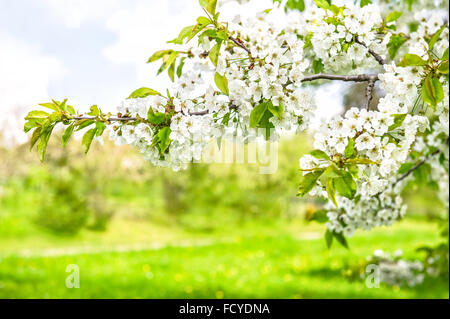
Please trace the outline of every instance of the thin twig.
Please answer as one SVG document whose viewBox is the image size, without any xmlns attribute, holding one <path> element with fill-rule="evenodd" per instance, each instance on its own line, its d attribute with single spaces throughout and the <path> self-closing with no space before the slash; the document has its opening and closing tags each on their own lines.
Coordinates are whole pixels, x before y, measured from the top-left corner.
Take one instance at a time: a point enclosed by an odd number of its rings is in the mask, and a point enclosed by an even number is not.
<svg viewBox="0 0 450 319">
<path fill-rule="evenodd" d="M 427 162 L 430 158 L 440 153 L 441 151 L 438 149 L 424 158 L 424 159 L 412 167 L 405 173 L 401 176 L 393 183 L 392 187 L 393 187 L 406 178 L 410 175 L 417 169 Z"/>
<path fill-rule="evenodd" d="M 238 46 L 245 50 L 248 54 L 249 55 L 251 56 L 251 51 L 242 43 L 237 39 L 231 36 L 230 35 L 229 39 Z"/>
<path fill-rule="evenodd" d="M 319 74 L 315 74 L 308 76 L 305 77 L 300 81 L 305 82 L 321 79 L 334 80 L 346 81 L 357 82 L 361 82 L 372 81 L 374 82 L 378 80 L 378 74 L 371 74 L 349 75 L 335 75 L 331 74 L 317 73 Z"/>
<path fill-rule="evenodd" d="M 377 61 L 380 65 L 384 65 L 388 63 L 379 55 L 371 49 L 369 48 L 368 47 L 365 43 L 360 40 L 358 36 L 357 36 L 355 40 L 355 42 L 363 46 L 368 49 L 368 51 Z"/>
<path fill-rule="evenodd" d="M 365 107 L 368 111 L 370 107 L 370 103 L 373 97 L 373 91 L 375 83 L 375 80 L 371 79 L 368 83 L 366 89 L 366 105 Z"/>
</svg>

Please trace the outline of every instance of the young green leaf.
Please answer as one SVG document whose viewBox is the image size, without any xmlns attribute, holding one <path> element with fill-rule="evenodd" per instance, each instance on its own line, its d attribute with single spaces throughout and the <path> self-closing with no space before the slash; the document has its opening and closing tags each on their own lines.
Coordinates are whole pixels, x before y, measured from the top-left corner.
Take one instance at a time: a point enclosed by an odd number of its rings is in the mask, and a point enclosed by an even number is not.
<svg viewBox="0 0 450 319">
<path fill-rule="evenodd" d="M 333 178 L 329 178 L 326 183 L 326 191 L 330 200 L 334 203 L 334 204 L 338 209 L 338 205 L 336 199 L 335 193 L 334 180 Z"/>
<path fill-rule="evenodd" d="M 50 137 L 55 125 L 54 124 L 49 126 L 43 127 L 41 132 L 39 141 L 37 144 L 37 150 L 40 161 L 42 162 L 44 161 L 48 143 Z"/>
<path fill-rule="evenodd" d="M 199 0 L 200 5 L 207 10 L 210 14 L 214 16 L 215 14 L 217 2 L 217 0 Z"/>
<path fill-rule="evenodd" d="M 189 26 L 187 26 L 182 29 L 179 34 L 178 37 L 172 40 L 167 42 L 168 43 L 172 43 L 181 45 L 181 43 L 182 45 L 185 38 L 186 38 L 192 33 L 195 26 L 193 25 Z M 165 52 L 165 54 L 169 53 L 170 54 L 172 50 L 165 50 L 157 52 Z M 151 62 L 156 61 L 150 57 L 149 62 Z M 159 56 L 161 53 L 155 57 L 155 58 Z"/>
<path fill-rule="evenodd" d="M 309 154 L 311 155 L 318 159 L 329 160 L 330 160 L 329 156 L 323 151 L 318 149 L 314 150 Z"/>
<path fill-rule="evenodd" d="M 162 95 L 158 92 L 150 88 L 143 87 L 139 89 L 138 89 L 131 93 L 131 94 L 128 98 L 128 99 L 137 98 L 144 98 L 151 95 Z"/>
<path fill-rule="evenodd" d="M 35 110 L 28 113 L 28 114 L 25 118 L 25 120 L 40 119 L 48 118 L 49 117 L 49 113 L 42 111 Z"/>
<path fill-rule="evenodd" d="M 349 249 L 348 244 L 346 239 L 342 233 L 339 233 L 333 232 L 333 234 L 337 241 L 344 247 L 348 249 Z"/>
<path fill-rule="evenodd" d="M 407 39 L 400 35 L 392 35 L 390 39 L 388 44 L 387 44 L 389 55 L 392 60 L 395 58 L 396 54 L 400 48 L 406 41 Z"/>
<path fill-rule="evenodd" d="M 328 1 L 324 0 L 314 0 L 315 3 L 318 7 L 327 10 L 325 9 L 330 9 L 330 3 L 329 5 Z"/>
<path fill-rule="evenodd" d="M 228 95 L 229 95 L 228 82 L 228 81 L 224 74 L 223 76 L 216 72 L 214 77 L 215 83 L 216 85 L 223 94 Z"/>
<path fill-rule="evenodd" d="M 147 63 L 150 63 L 158 60 L 162 58 L 167 55 L 171 54 L 174 51 L 172 50 L 161 50 L 156 52 L 148 59 Z"/>
<path fill-rule="evenodd" d="M 95 116 L 99 116 L 101 114 L 100 110 L 97 105 L 92 105 L 90 108 L 90 113 L 89 111 L 88 115 Z"/>
<path fill-rule="evenodd" d="M 347 159 L 348 159 L 352 158 L 355 153 L 355 143 L 353 139 L 354 138 L 349 138 L 348 141 L 348 143 L 345 149 L 344 154 Z"/>
<path fill-rule="evenodd" d="M 444 74 L 449 74 L 449 60 L 448 60 L 441 62 L 437 69 L 439 73 Z"/>
<path fill-rule="evenodd" d="M 446 27 L 445 23 L 432 37 L 429 42 L 428 45 L 430 51 L 432 50 L 435 44 L 439 39 L 441 34 L 445 28 Z"/>
<path fill-rule="evenodd" d="M 67 144 L 74 130 L 74 124 L 70 124 L 65 130 L 63 134 L 61 140 L 62 138 L 62 146 L 65 147 L 66 147 Z"/>
<path fill-rule="evenodd" d="M 160 150 L 161 154 L 164 154 L 168 147 L 171 141 L 169 137 L 171 132 L 171 131 L 170 127 L 164 127 L 157 133 L 158 139 L 158 143 Z"/>
<path fill-rule="evenodd" d="M 423 60 L 420 56 L 414 54 L 410 54 L 408 53 L 404 55 L 401 61 L 398 65 L 402 67 L 411 66 L 425 66 L 429 63 L 428 62 Z"/>
<path fill-rule="evenodd" d="M 269 102 L 268 105 L 268 110 L 275 116 L 279 119 L 281 119 L 283 114 L 284 108 L 282 104 L 280 102 L 280 104 L 276 106 L 271 102 Z"/>
<path fill-rule="evenodd" d="M 313 188 L 315 186 L 316 186 L 317 181 L 323 173 L 324 170 L 319 170 L 317 171 L 311 172 L 307 174 L 302 176 L 299 187 L 299 191 L 298 196 L 303 196 L 310 192 Z"/>
<path fill-rule="evenodd" d="M 214 66 L 218 67 L 217 66 L 217 64 L 219 55 L 222 42 L 223 41 L 219 41 L 212 47 L 209 53 L 209 57 Z"/>
<path fill-rule="evenodd" d="M 423 99 L 426 103 L 434 108 L 436 107 L 436 105 L 442 101 L 444 97 L 444 93 L 442 85 L 438 78 L 433 76 L 432 74 L 429 74 L 425 79 L 422 85 L 422 97 Z"/>
<path fill-rule="evenodd" d="M 403 12 L 393 11 L 389 13 L 386 18 L 386 23 L 389 23 L 395 21 L 401 17 L 403 13 L 401 13 Z"/>
<path fill-rule="evenodd" d="M 154 113 L 152 109 L 150 107 L 148 114 L 148 121 L 152 124 L 158 125 L 164 123 L 166 119 L 164 113 L 159 113 L 161 112 Z"/>
<path fill-rule="evenodd" d="M 84 147 L 84 152 L 87 153 L 88 153 L 94 137 L 95 137 L 97 130 L 97 128 L 92 128 L 85 133 L 82 139 L 82 144 Z"/>
<path fill-rule="evenodd" d="M 36 143 L 39 139 L 41 135 L 41 131 L 42 127 L 37 127 L 33 132 L 30 142 L 30 151 L 31 151 Z"/>
<path fill-rule="evenodd" d="M 353 199 L 356 193 L 356 184 L 352 176 L 349 172 L 342 170 L 339 172 L 341 173 L 341 177 L 337 178 L 334 179 L 334 184 L 335 188 L 339 194 L 340 195 L 349 199 Z"/>
<path fill-rule="evenodd" d="M 370 0 L 361 0 L 360 2 L 360 6 L 361 8 L 367 5 L 372 3 L 372 1 Z"/>
<path fill-rule="evenodd" d="M 253 109 L 250 114 L 250 122 L 249 124 L 251 128 L 256 128 L 260 122 L 262 120 L 263 116 L 268 108 L 268 104 L 267 102 L 263 102 L 261 103 L 255 107 Z"/>
</svg>

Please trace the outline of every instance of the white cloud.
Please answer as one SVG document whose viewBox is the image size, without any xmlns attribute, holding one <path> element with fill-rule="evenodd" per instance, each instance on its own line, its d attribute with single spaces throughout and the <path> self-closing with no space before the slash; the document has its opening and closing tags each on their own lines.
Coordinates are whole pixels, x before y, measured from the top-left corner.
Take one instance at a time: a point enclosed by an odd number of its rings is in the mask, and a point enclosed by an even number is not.
<svg viewBox="0 0 450 319">
<path fill-rule="evenodd" d="M 110 0 L 44 0 L 54 11 L 58 15 L 64 20 L 67 27 L 72 28 L 79 28 L 82 23 L 91 20 L 104 20 L 113 12 L 120 9 L 121 7 L 125 6 L 128 1 Z"/>
<path fill-rule="evenodd" d="M 28 108 L 39 103 L 48 100 L 48 88 L 50 80 L 58 78 L 65 74 L 65 70 L 62 64 L 58 59 L 46 56 L 41 53 L 38 48 L 32 47 L 15 39 L 8 36 L 2 36 L 0 33 L 0 68 L 1 72 L 0 81 L 0 130 L 5 141 L 9 144 L 17 142 L 22 142 L 27 138 L 21 131 L 24 122 L 23 118 Z"/>
</svg>

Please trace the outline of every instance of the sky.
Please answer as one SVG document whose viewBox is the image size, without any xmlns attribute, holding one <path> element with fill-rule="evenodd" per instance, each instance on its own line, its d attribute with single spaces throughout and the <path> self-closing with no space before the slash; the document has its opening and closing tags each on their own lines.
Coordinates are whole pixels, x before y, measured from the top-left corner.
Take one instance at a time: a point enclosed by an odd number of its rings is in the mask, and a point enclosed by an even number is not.
<svg viewBox="0 0 450 319">
<path fill-rule="evenodd" d="M 87 110 L 91 104 L 97 104 L 105 110 L 112 110 L 135 89 L 144 86 L 163 91 L 170 84 L 167 75 L 155 76 L 159 65 L 144 63 L 154 51 L 167 47 L 166 41 L 175 38 L 184 26 L 191 25 L 202 12 L 197 0 L 0 0 L 0 128 L 7 144 L 26 141 L 27 137 L 21 133 L 24 115 L 39 103 L 45 102 L 52 98 L 59 100 L 68 98 L 70 103 L 80 110 Z M 230 19 L 237 13 L 262 11 L 270 6 L 270 0 L 252 1 L 242 8 L 234 1 L 226 0 L 220 10 L 223 18 Z M 340 104 L 336 87 L 327 88 L 327 95 L 319 94 L 318 103 L 330 110 L 330 104 Z M 330 114 L 325 111 L 321 114 Z"/>
</svg>

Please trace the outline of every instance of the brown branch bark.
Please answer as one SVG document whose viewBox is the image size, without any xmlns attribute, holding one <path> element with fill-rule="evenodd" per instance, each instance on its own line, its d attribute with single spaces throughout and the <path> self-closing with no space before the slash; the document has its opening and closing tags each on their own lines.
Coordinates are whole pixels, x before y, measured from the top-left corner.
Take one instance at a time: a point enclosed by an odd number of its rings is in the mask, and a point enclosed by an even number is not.
<svg viewBox="0 0 450 319">
<path fill-rule="evenodd" d="M 230 35 L 229 39 L 238 46 L 243 49 L 251 56 L 251 51 L 242 43 L 237 39 L 231 36 Z"/>
<path fill-rule="evenodd" d="M 352 82 L 363 82 L 372 81 L 374 82 L 378 80 L 378 74 L 371 74 L 349 75 L 335 75 L 331 74 L 317 73 L 319 74 L 315 74 L 308 76 L 304 77 L 301 82 L 306 82 L 320 79 L 335 80 L 345 81 Z"/>
<path fill-rule="evenodd" d="M 441 152 L 439 149 L 435 151 L 427 156 L 422 160 L 418 163 L 412 167 L 405 173 L 401 176 L 393 183 L 392 187 L 393 187 L 403 180 L 409 176 L 417 169 L 427 162 L 430 158 L 440 153 Z"/>
<path fill-rule="evenodd" d="M 366 103 L 365 107 L 368 111 L 370 107 L 370 103 L 373 97 L 373 91 L 375 83 L 375 80 L 371 79 L 368 83 L 366 89 Z"/>
<path fill-rule="evenodd" d="M 380 65 L 384 65 L 388 63 L 379 55 L 371 49 L 369 48 L 368 47 L 365 43 L 360 40 L 358 36 L 357 36 L 355 40 L 355 42 L 363 46 L 368 49 L 369 54 L 371 54 L 376 60 Z"/>
</svg>

